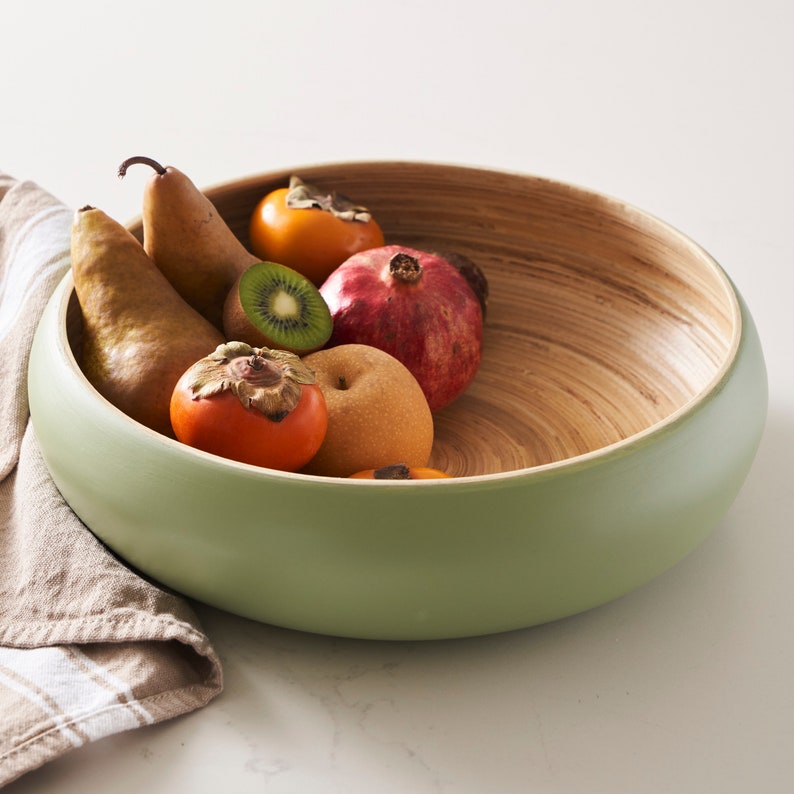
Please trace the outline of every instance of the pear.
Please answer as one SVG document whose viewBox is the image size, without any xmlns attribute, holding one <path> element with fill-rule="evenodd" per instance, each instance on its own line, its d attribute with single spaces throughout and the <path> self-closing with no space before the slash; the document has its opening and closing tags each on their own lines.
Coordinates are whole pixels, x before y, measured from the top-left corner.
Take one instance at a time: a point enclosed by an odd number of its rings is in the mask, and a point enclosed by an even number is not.
<svg viewBox="0 0 794 794">
<path fill-rule="evenodd" d="M 122 178 L 132 164 L 146 164 L 155 170 L 145 185 L 142 208 L 143 244 L 145 250 L 180 295 L 195 309 L 221 329 L 224 299 L 241 273 L 249 266 L 260 260 L 246 249 L 234 234 L 212 203 L 185 174 L 173 167 L 165 167 L 148 157 L 137 156 L 125 160 L 117 171 Z"/>
<path fill-rule="evenodd" d="M 128 416 L 158 432 L 173 437 L 169 414 L 171 394 L 180 376 L 192 365 L 225 341 L 220 331 L 185 302 L 160 271 L 131 232 L 97 208 L 85 207 L 75 212 L 71 232 L 71 264 L 75 290 L 83 316 L 81 366 L 86 377 L 99 393 Z"/>
</svg>

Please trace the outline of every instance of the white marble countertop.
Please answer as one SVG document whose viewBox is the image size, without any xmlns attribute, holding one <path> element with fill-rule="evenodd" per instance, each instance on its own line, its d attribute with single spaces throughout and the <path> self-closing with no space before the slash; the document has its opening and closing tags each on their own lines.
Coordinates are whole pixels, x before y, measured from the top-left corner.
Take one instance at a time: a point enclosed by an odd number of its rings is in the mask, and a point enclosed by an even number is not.
<svg viewBox="0 0 794 794">
<path fill-rule="evenodd" d="M 355 4 L 227 2 L 217 6 L 143 1 L 125 8 L 91 0 L 81 4 L 13 4 L 2 11 L 4 71 L 0 109 L 0 169 L 38 182 L 73 207 L 92 202 L 123 221 L 137 215 L 144 172 L 117 181 L 115 167 L 127 156 L 143 153 L 179 167 L 204 187 L 256 172 L 303 164 L 351 159 L 417 159 L 480 165 L 550 176 L 614 195 L 659 215 L 701 243 L 722 264 L 744 296 L 759 327 L 769 368 L 770 410 L 766 433 L 744 489 L 716 531 L 687 559 L 649 584 L 611 604 L 552 624 L 491 637 L 428 643 L 378 643 L 313 636 L 258 624 L 200 605 L 196 608 L 225 665 L 226 689 L 211 705 L 190 715 L 90 744 L 7 786 L 9 794 L 170 791 L 379 794 L 623 792 L 782 792 L 794 781 L 794 532 L 794 368 L 792 364 L 794 169 L 794 6 L 782 0 L 631 3 L 625 0 L 500 1 L 485 4 L 416 2 Z"/>
</svg>

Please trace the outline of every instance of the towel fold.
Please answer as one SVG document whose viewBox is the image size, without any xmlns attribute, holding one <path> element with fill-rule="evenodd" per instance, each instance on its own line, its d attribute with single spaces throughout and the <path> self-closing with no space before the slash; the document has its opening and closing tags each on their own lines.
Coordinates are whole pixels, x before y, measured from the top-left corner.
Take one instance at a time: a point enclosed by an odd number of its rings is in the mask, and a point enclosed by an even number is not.
<svg viewBox="0 0 794 794">
<path fill-rule="evenodd" d="M 68 269 L 72 211 L 35 184 L 16 180 L 0 171 L 0 405 L 0 780 L 0 787 L 72 749 L 117 732 L 162 721 L 202 707 L 223 689 L 220 661 L 187 601 L 127 569 L 76 517 L 55 487 L 42 460 L 28 413 L 26 379 L 29 353 L 34 331 L 49 296 Z"/>
</svg>

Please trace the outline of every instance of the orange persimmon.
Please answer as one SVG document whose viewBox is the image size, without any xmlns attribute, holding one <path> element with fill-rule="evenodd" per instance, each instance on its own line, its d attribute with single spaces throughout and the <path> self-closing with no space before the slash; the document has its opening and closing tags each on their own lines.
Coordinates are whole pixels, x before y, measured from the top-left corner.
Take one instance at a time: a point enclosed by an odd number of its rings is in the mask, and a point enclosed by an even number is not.
<svg viewBox="0 0 794 794">
<path fill-rule="evenodd" d="M 327 429 L 328 413 L 322 392 L 298 357 L 287 352 L 256 348 L 235 342 L 220 345 L 214 353 L 197 362 L 182 375 L 173 392 L 170 405 L 171 422 L 176 438 L 187 445 L 239 462 L 286 471 L 297 471 L 310 460 L 320 447 Z"/>
<path fill-rule="evenodd" d="M 362 479 L 403 480 L 435 479 L 450 478 L 450 475 L 440 470 L 429 467 L 410 467 L 401 463 L 388 465 L 377 469 L 369 469 L 352 474 L 349 478 Z"/>
<path fill-rule="evenodd" d="M 384 245 L 383 232 L 367 209 L 334 192 L 325 192 L 293 176 L 289 186 L 271 191 L 259 201 L 249 221 L 249 237 L 251 250 L 258 257 L 290 267 L 308 278 L 319 287 L 333 270 L 356 252 Z"/>
</svg>

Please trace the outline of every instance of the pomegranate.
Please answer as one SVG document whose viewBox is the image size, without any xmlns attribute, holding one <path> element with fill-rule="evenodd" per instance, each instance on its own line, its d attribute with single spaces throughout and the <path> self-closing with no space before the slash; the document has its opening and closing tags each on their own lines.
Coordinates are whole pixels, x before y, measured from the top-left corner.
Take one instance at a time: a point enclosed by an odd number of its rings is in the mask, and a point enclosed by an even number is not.
<svg viewBox="0 0 794 794">
<path fill-rule="evenodd" d="M 449 404 L 465 390 L 474 378 L 481 360 L 483 317 L 480 301 L 464 276 L 444 258 L 438 255 L 398 245 L 387 245 L 355 253 L 332 273 L 319 289 L 332 314 L 334 329 L 328 345 L 365 344 L 384 350 L 402 362 L 412 373 L 421 386 L 431 411 L 437 411 Z"/>
</svg>

